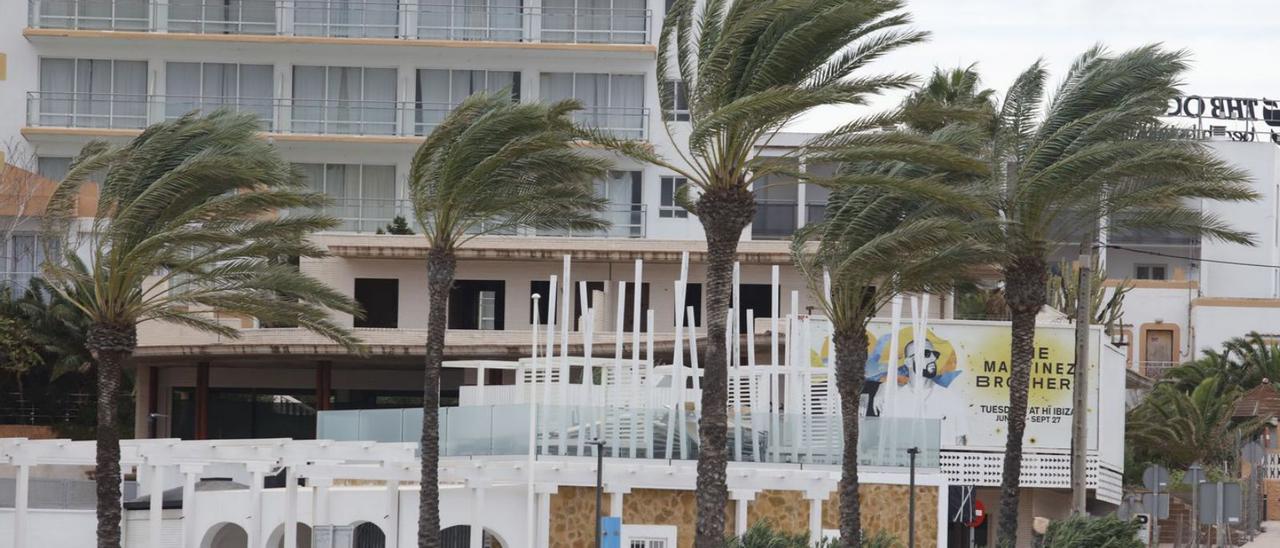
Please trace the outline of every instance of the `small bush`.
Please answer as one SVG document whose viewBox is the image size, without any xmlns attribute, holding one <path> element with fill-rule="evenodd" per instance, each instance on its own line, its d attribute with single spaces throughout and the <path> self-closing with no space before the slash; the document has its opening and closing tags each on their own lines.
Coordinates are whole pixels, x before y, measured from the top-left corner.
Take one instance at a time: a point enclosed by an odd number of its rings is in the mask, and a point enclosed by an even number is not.
<svg viewBox="0 0 1280 548">
<path fill-rule="evenodd" d="M 753 524 L 741 538 L 731 538 L 726 541 L 725 548 L 833 548 L 840 546 L 836 540 L 823 540 L 816 543 L 811 543 L 808 534 L 792 534 L 774 530 L 771 523 L 766 520 Z M 883 531 L 877 534 L 863 537 L 862 548 L 899 548 L 903 544 L 896 538 Z"/>
<path fill-rule="evenodd" d="M 1076 548 L 1080 547 L 1115 548 L 1143 548 L 1144 544 L 1137 539 L 1138 523 L 1131 521 L 1124 521 L 1112 516 L 1101 517 L 1081 516 L 1073 516 L 1066 519 L 1053 522 L 1039 545 L 1045 548 Z"/>
</svg>

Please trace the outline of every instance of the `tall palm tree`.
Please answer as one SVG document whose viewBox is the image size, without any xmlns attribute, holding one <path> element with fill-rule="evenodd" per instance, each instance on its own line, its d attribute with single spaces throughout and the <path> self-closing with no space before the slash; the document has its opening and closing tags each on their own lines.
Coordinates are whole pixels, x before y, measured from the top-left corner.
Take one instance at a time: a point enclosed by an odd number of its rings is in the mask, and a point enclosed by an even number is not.
<svg viewBox="0 0 1280 548">
<path fill-rule="evenodd" d="M 358 351 L 357 340 L 330 319 L 329 311 L 358 312 L 355 302 L 294 268 L 273 263 L 270 259 L 279 256 L 322 257 L 326 252 L 305 239 L 309 233 L 335 226 L 335 219 L 317 215 L 276 216 L 276 211 L 323 206 L 327 199 L 308 191 L 298 172 L 258 132 L 255 116 L 221 111 L 205 116 L 188 115 L 149 127 L 125 146 L 114 147 L 98 141 L 85 146 L 53 192 L 47 213 L 49 222 L 69 221 L 75 214 L 77 194 L 89 175 L 102 172 L 98 209 L 85 248 L 89 269 L 77 268 L 76 249 L 62 250 L 63 261 L 45 263 L 44 274 L 50 285 L 89 319 L 86 346 L 96 363 L 98 391 L 96 483 L 99 548 L 120 547 L 120 453 L 116 403 L 122 365 L 136 348 L 136 326 L 143 321 L 164 321 L 235 339 L 237 330 L 217 321 L 210 311 L 247 315 L 266 321 L 289 321 Z"/>
<path fill-rule="evenodd" d="M 983 142 L 983 134 L 968 124 L 953 124 L 928 135 L 898 135 L 884 153 L 896 148 L 906 160 L 897 162 L 857 163 L 844 166 L 836 176 L 825 178 L 805 176 L 806 183 L 822 185 L 832 190 L 823 221 L 799 231 L 791 244 L 795 263 L 806 279 L 821 311 L 832 321 L 837 388 L 840 396 L 843 433 L 842 479 L 839 486 L 841 546 L 857 547 L 862 544 L 858 471 L 859 399 L 863 391 L 868 353 L 868 323 L 895 294 L 946 291 L 971 277 L 972 267 L 992 263 L 996 258 L 983 232 L 991 226 L 973 222 L 976 212 L 963 206 L 978 208 L 976 179 L 986 174 L 986 165 L 973 155 Z M 845 155 L 838 150 L 815 159 L 838 159 Z M 825 277 L 830 276 L 830 295 L 825 294 Z M 858 157 L 862 146 L 848 151 Z"/>
<path fill-rule="evenodd" d="M 936 67 L 926 82 L 910 94 L 904 103 L 906 112 L 917 112 L 907 122 L 908 127 L 919 132 L 931 132 L 936 131 L 956 121 L 955 117 L 965 117 L 978 122 L 980 128 L 989 131 L 994 128 L 995 112 L 995 90 L 982 87 L 981 78 L 975 63 L 965 67 L 956 67 L 948 70 Z"/>
<path fill-rule="evenodd" d="M 752 222 L 755 212 L 753 189 L 760 178 L 783 171 L 820 139 L 879 128 L 891 118 L 873 115 L 850 123 L 820 138 L 793 148 L 783 157 L 767 158 L 759 152 L 788 122 L 816 107 L 831 105 L 863 105 L 878 92 L 909 87 L 914 78 L 904 75 L 861 75 L 866 66 L 888 52 L 923 40 L 927 34 L 904 28 L 911 22 L 897 0 L 673 0 L 660 35 L 657 71 L 661 78 L 679 79 L 681 86 L 660 85 L 663 108 L 674 106 L 677 92 L 684 90 L 689 110 L 688 129 L 675 116 L 665 115 L 667 133 L 675 144 L 679 159 L 663 159 L 642 143 L 616 143 L 617 149 L 684 177 L 697 197 L 691 207 L 703 226 L 707 244 L 706 302 L 708 340 L 724 340 L 731 291 L 732 271 L 742 231 Z M 710 344 L 705 356 L 698 457 L 696 547 L 711 547 L 723 542 L 727 496 L 727 361 L 724 347 Z"/>
<path fill-rule="evenodd" d="M 1178 82 L 1187 67 L 1186 53 L 1149 45 L 1116 55 L 1096 46 L 1078 57 L 1051 98 L 1045 99 L 1046 70 L 1041 62 L 1034 63 L 1015 80 L 1003 100 L 993 142 L 993 191 L 996 213 L 1008 223 L 999 240 L 1008 257 L 1002 267 L 1005 284 L 1004 296 L 1011 315 L 1011 349 L 1010 400 L 998 539 L 1001 546 L 1014 546 L 1017 540 L 1018 490 L 1036 316 L 1046 303 L 1047 260 L 1057 246 L 1090 238 L 1104 223 L 1112 230 L 1161 229 L 1239 243 L 1251 243 L 1250 236 L 1188 203 L 1197 199 L 1236 201 L 1256 199 L 1244 173 L 1215 158 L 1203 144 L 1175 139 L 1170 132 L 1160 131 L 1158 117 L 1166 110 L 1168 100 L 1179 93 Z"/>
<path fill-rule="evenodd" d="M 415 213 L 428 244 L 427 267 L 429 309 L 424 378 L 421 479 L 418 542 L 420 548 L 440 546 L 439 492 L 438 487 L 439 433 L 438 415 L 440 370 L 443 361 L 449 292 L 454 280 L 458 248 L 473 237 L 524 227 L 543 229 L 597 230 L 608 226 L 596 216 L 607 203 L 593 193 L 593 181 L 606 175 L 611 161 L 574 144 L 582 132 L 572 123 L 571 114 L 582 107 L 576 100 L 549 104 L 513 104 L 509 93 L 492 94 L 480 93 L 463 100 L 426 139 L 413 156 L 408 183 Z"/>
</svg>

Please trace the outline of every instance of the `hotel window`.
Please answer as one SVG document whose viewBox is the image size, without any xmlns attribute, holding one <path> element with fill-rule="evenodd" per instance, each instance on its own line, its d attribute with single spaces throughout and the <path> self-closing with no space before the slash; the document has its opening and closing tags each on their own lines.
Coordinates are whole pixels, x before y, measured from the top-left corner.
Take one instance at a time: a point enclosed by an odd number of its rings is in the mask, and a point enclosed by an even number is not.
<svg viewBox="0 0 1280 548">
<path fill-rule="evenodd" d="M 296 2 L 293 8 L 295 33 L 302 36 L 352 37 L 359 38 L 395 38 L 399 36 L 399 0 L 308 0 Z"/>
<path fill-rule="evenodd" d="M 71 160 L 71 157 L 46 157 L 42 156 L 37 158 L 37 173 L 41 176 L 54 181 L 60 181 L 68 174 Z"/>
<path fill-rule="evenodd" d="M 256 114 L 263 124 L 264 129 L 270 129 L 273 118 L 273 67 L 269 65 L 258 65 L 223 63 L 197 63 L 171 62 L 166 65 L 166 117 L 175 118 L 196 109 L 206 114 L 221 107 Z"/>
<path fill-rule="evenodd" d="M 577 98 L 585 108 L 573 114 L 577 122 L 611 133 L 620 138 L 643 138 L 646 119 L 644 104 L 644 77 L 640 75 L 616 75 L 597 73 L 542 73 L 540 77 L 541 99 L 549 102 Z"/>
<path fill-rule="evenodd" d="M 805 190 L 806 225 L 820 222 L 824 220 L 826 215 L 826 208 L 830 195 L 830 190 L 822 185 L 812 182 L 806 182 Z M 832 164 L 808 164 L 805 169 L 806 173 L 818 178 L 828 178 L 836 175 L 836 166 Z"/>
<path fill-rule="evenodd" d="M 95 59 L 41 58 L 39 69 L 39 87 L 38 124 L 50 126 L 138 129 L 147 126 L 147 63 L 143 61 L 124 61 Z"/>
<path fill-rule="evenodd" d="M 0 240 L 0 288 L 7 288 L 11 297 L 17 297 L 26 291 L 32 278 L 38 275 L 41 267 L 46 261 L 46 250 L 56 248 L 59 242 L 47 238 L 41 233 L 15 232 L 6 239 Z"/>
<path fill-rule="evenodd" d="M 398 324 L 398 307 L 399 279 L 393 279 L 355 278 L 354 283 L 354 298 L 361 307 L 365 313 L 363 318 L 354 318 L 353 327 L 362 328 L 396 328 Z"/>
<path fill-rule="evenodd" d="M 798 188 L 794 177 L 783 174 L 770 174 L 756 181 L 754 187 L 757 208 L 752 231 L 752 239 L 783 239 L 790 238 L 797 228 L 798 198 Z"/>
<path fill-rule="evenodd" d="M 392 135 L 396 133 L 396 70 L 388 68 L 298 66 L 294 68 L 293 87 L 292 131 L 300 133 Z"/>
<path fill-rule="evenodd" d="M 1167 265 L 1157 264 L 1141 264 L 1135 266 L 1135 279 L 1142 280 L 1167 280 Z"/>
<path fill-rule="evenodd" d="M 664 120 L 671 121 L 690 121 L 690 112 L 688 102 L 687 87 L 682 80 L 668 80 L 664 82 L 663 110 Z"/>
<path fill-rule="evenodd" d="M 417 135 L 424 135 L 441 122 L 452 109 L 472 94 L 483 91 L 495 92 L 509 89 L 513 100 L 518 102 L 521 96 L 520 81 L 520 73 L 515 71 L 460 70 L 431 69 L 417 69 L 415 108 L 415 130 Z"/>
<path fill-rule="evenodd" d="M 456 280 L 450 292 L 447 328 L 452 329 L 481 330 L 504 330 L 505 282 L 501 280 Z"/>
<path fill-rule="evenodd" d="M 449 2 L 435 1 L 418 3 L 417 37 L 421 39 L 511 41 L 521 41 L 524 36 L 524 19 L 528 9 L 522 6 L 521 0 L 468 0 Z"/>
<path fill-rule="evenodd" d="M 687 185 L 687 179 L 683 177 L 669 176 L 664 176 L 660 178 L 660 200 L 659 217 L 664 218 L 688 218 L 688 211 L 677 204 L 675 199 L 681 189 Z"/>
<path fill-rule="evenodd" d="M 372 232 L 390 222 L 397 213 L 396 200 L 395 166 L 305 163 L 296 165 L 302 173 L 309 187 L 314 191 L 326 194 L 334 200 L 323 212 L 338 218 L 342 223 L 337 230 L 361 232 Z"/>
<path fill-rule="evenodd" d="M 542 0 L 542 41 L 547 42 L 597 43 L 645 43 L 646 22 L 649 16 L 646 10 L 646 0 Z"/>
<path fill-rule="evenodd" d="M 208 34 L 273 34 L 277 33 L 276 16 L 277 8 L 276 3 L 269 0 L 169 0 L 167 25 L 169 32 L 199 33 Z"/>
</svg>

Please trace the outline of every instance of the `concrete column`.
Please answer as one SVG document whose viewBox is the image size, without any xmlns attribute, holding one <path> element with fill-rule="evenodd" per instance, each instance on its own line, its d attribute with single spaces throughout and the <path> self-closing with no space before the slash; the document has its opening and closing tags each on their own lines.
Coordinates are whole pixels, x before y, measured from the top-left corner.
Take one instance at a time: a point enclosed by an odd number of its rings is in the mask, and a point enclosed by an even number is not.
<svg viewBox="0 0 1280 548">
<path fill-rule="evenodd" d="M 309 478 L 309 482 L 313 487 L 314 492 L 313 501 L 313 511 L 314 521 L 313 526 L 322 525 L 332 525 L 330 522 L 330 488 L 334 481 L 330 478 L 314 478 Z"/>
<path fill-rule="evenodd" d="M 200 465 L 181 465 L 180 472 L 184 475 L 182 517 L 182 525 L 183 539 L 181 545 L 185 548 L 199 548 L 201 538 L 196 528 L 197 517 L 196 486 L 199 474 L 202 468 Z"/>
<path fill-rule="evenodd" d="M 27 548 L 27 527 L 29 496 L 30 467 L 27 463 L 18 464 L 15 495 L 13 538 L 15 548 Z"/>
<path fill-rule="evenodd" d="M 296 464 L 291 464 L 286 470 L 285 509 L 284 534 L 284 548 L 296 548 L 297 544 L 297 525 L 298 519 L 297 510 L 297 500 L 298 494 L 296 468 Z"/>
<path fill-rule="evenodd" d="M 386 548 L 399 548 L 398 538 L 400 518 L 399 495 L 399 488 L 400 482 L 397 480 L 388 480 L 386 486 L 386 521 L 385 526 Z"/>
<path fill-rule="evenodd" d="M 473 503 L 470 527 L 469 548 L 484 548 L 483 542 L 484 536 L 484 508 L 485 486 L 478 485 L 472 488 L 473 493 L 472 502 Z"/>
<path fill-rule="evenodd" d="M 606 491 L 610 496 L 610 504 L 608 516 L 617 517 L 621 518 L 623 515 L 623 509 L 624 496 L 630 493 L 630 487 L 618 487 L 608 486 Z"/>
<path fill-rule="evenodd" d="M 748 528 L 748 513 L 749 503 L 754 500 L 757 492 L 753 490 L 730 490 L 730 496 L 733 501 L 735 506 L 735 536 L 740 537 L 744 535 Z"/>
<path fill-rule="evenodd" d="M 809 501 L 809 521 L 808 526 L 810 539 L 815 542 L 819 541 L 822 537 L 822 505 L 830 492 L 825 490 L 820 492 L 810 491 L 806 492 L 805 498 Z"/>
<path fill-rule="evenodd" d="M 149 489 L 149 508 L 148 514 L 149 546 L 157 547 L 161 546 L 162 517 L 165 468 L 160 465 L 153 465 L 148 479 Z"/>
<path fill-rule="evenodd" d="M 541 484 L 536 487 L 537 495 L 537 526 L 533 545 L 537 548 L 549 548 L 550 500 L 550 495 L 557 493 L 557 486 L 550 484 Z"/>
<path fill-rule="evenodd" d="M 263 508 L 263 499 L 262 494 L 265 474 L 268 466 L 264 464 L 251 464 L 248 468 L 251 475 L 250 494 L 250 516 L 248 522 L 247 538 L 249 547 L 261 548 L 263 541 L 263 522 L 262 518 Z"/>
</svg>

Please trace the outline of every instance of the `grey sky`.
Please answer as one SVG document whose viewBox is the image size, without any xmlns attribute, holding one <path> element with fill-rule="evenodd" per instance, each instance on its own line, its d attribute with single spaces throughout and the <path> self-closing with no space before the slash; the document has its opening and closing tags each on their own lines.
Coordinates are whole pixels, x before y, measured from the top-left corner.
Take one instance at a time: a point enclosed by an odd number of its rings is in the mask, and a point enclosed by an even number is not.
<svg viewBox="0 0 1280 548">
<path fill-rule="evenodd" d="M 1000 96 L 1016 75 L 1041 56 L 1049 65 L 1051 83 L 1056 83 L 1075 56 L 1097 42 L 1117 51 L 1155 42 L 1192 52 L 1192 70 L 1186 75 L 1184 89 L 1190 94 L 1250 97 L 1280 96 L 1280 0 L 906 0 L 916 28 L 932 32 L 929 42 L 900 50 L 872 65 L 872 71 L 910 72 L 926 76 L 935 66 L 952 67 L 977 63 L 986 87 L 995 88 Z M 796 131 L 820 131 L 864 112 L 861 108 L 820 109 L 791 126 Z M 884 108 L 898 103 L 899 95 L 878 100 L 871 108 Z"/>
</svg>

